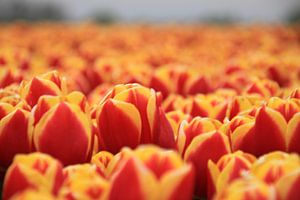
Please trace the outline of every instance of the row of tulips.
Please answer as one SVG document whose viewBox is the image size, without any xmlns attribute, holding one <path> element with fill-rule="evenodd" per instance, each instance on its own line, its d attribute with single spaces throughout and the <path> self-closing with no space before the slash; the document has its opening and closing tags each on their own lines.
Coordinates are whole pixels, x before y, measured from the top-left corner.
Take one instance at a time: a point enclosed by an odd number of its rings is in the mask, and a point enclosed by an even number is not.
<svg viewBox="0 0 300 200">
<path fill-rule="evenodd" d="M 187 26 L 118 26 L 103 27 L 90 24 L 67 25 L 57 24 L 11 24 L 0 30 L 0 178 L 5 175 L 3 190 L 3 199 L 43 199 L 47 200 L 56 199 L 180 199 L 204 198 L 217 200 L 228 199 L 263 199 L 286 200 L 300 199 L 299 189 L 300 181 L 300 88 L 300 58 L 300 27 L 262 26 L 237 27 Z"/>
<path fill-rule="evenodd" d="M 99 103 L 90 106 L 85 95 L 77 91 L 69 92 L 64 78 L 59 76 L 57 72 L 53 71 L 33 78 L 29 81 L 22 82 L 19 88 L 13 87 L 8 87 L 1 91 L 1 104 L 0 155 L 1 167 L 5 170 L 11 163 L 15 155 L 19 153 L 28 153 L 36 151 L 49 154 L 57 159 L 65 166 L 88 162 L 94 154 L 100 151 L 106 151 L 116 155 L 124 147 L 136 148 L 141 144 L 155 144 L 163 148 L 174 149 L 181 158 L 188 163 L 192 163 L 194 168 L 193 177 L 195 181 L 195 194 L 199 196 L 206 196 L 208 188 L 207 165 L 209 161 L 216 162 L 223 156 L 240 150 L 258 157 L 273 151 L 300 152 L 298 143 L 300 135 L 300 107 L 299 90 L 295 89 L 285 98 L 275 97 L 267 98 L 260 96 L 235 96 L 235 93 L 224 91 L 219 94 L 224 100 L 222 107 L 224 116 L 220 118 L 207 117 L 200 114 L 193 114 L 187 109 L 170 109 L 176 105 L 186 107 L 187 103 L 174 103 L 179 99 L 183 102 L 192 102 L 191 106 L 204 105 L 205 100 L 208 106 L 202 106 L 202 110 L 206 109 L 208 113 L 211 112 L 216 99 L 213 94 L 192 96 L 187 98 L 176 96 L 172 106 L 168 99 L 163 100 L 162 95 L 154 90 L 137 84 L 120 84 L 115 86 L 105 95 Z"/>
<path fill-rule="evenodd" d="M 86 95 L 101 90 L 98 86 L 104 84 L 112 85 L 136 82 L 161 92 L 164 99 L 173 93 L 185 96 L 200 93 L 210 93 L 220 88 L 231 88 L 239 94 L 258 90 L 266 96 L 278 96 L 277 92 L 274 88 L 270 91 L 263 89 L 264 83 L 251 86 L 255 81 L 256 77 L 273 81 L 279 86 L 292 88 L 298 85 L 300 73 L 299 68 L 299 31 L 294 27 L 269 26 L 230 27 L 192 26 L 122 26 L 100 27 L 92 24 L 68 25 L 54 24 L 35 25 L 23 24 L 4 25 L 0 32 L 0 87 L 2 88 L 13 83 L 19 83 L 23 80 L 27 80 L 36 75 L 47 72 L 51 69 L 56 69 L 67 76 L 69 85 L 72 89 L 81 91 Z"/>
<path fill-rule="evenodd" d="M 64 199 L 68 200 L 83 199 L 163 199 L 192 199 L 194 187 L 194 174 L 197 168 L 190 163 L 184 162 L 178 154 L 173 151 L 162 149 L 151 145 L 141 146 L 134 150 L 123 148 L 118 154 L 114 155 L 103 150 L 92 157 L 91 163 L 72 165 L 65 167 L 57 160 L 45 154 L 37 153 L 16 156 L 5 177 L 3 199 L 23 200 L 36 199 Z M 208 199 L 223 200 L 235 199 L 284 200 L 295 200 L 299 198 L 300 170 L 300 157 L 296 154 L 289 154 L 278 151 L 267 154 L 258 158 L 250 154 L 238 151 L 220 157 L 216 162 L 209 160 L 207 173 L 206 177 L 201 177 L 202 182 L 207 177 L 207 193 Z"/>
</svg>

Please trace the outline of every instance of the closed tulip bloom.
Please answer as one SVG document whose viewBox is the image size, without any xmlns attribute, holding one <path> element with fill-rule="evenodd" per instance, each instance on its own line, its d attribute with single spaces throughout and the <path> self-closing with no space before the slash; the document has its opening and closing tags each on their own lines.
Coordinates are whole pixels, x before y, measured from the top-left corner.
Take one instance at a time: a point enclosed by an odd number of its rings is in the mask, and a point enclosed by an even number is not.
<svg viewBox="0 0 300 200">
<path fill-rule="evenodd" d="M 185 161 L 190 162 L 194 165 L 196 173 L 196 195 L 202 197 L 206 197 L 207 183 L 207 165 L 209 160 L 214 161 L 212 162 L 217 162 L 222 156 L 231 152 L 230 147 L 229 141 L 226 135 L 220 132 L 216 131 L 205 133 L 196 136 L 188 146 L 184 155 L 183 156 Z"/>
<path fill-rule="evenodd" d="M 148 145 L 146 146 L 141 146 L 135 150 L 132 150 L 125 148 L 111 160 L 107 169 L 111 182 L 111 186 L 108 199 L 123 199 L 125 195 L 129 199 L 147 199 L 151 200 L 160 199 L 164 200 L 175 199 L 191 199 L 193 194 L 194 184 L 194 173 L 192 165 L 184 163 L 178 154 L 172 151 L 158 148 L 158 147 Z M 128 180 L 130 180 L 130 184 L 128 184 Z"/>
<path fill-rule="evenodd" d="M 278 180 L 275 186 L 277 190 L 279 197 L 280 200 L 298 200 L 300 197 L 300 189 L 299 191 L 300 185 L 300 169 L 297 170 L 287 174 Z"/>
<path fill-rule="evenodd" d="M 277 151 L 265 155 L 260 157 L 252 166 L 250 170 L 250 172 L 258 178 L 265 182 L 269 184 L 275 184 L 280 178 L 289 173 L 300 169 L 300 157 L 296 154 L 289 154 L 282 152 Z"/>
<path fill-rule="evenodd" d="M 88 200 L 99 199 L 106 199 L 105 197 L 109 187 L 109 184 L 107 180 L 103 178 L 101 170 L 97 166 L 90 164 L 83 164 L 81 165 L 75 165 L 64 168 L 64 182 L 61 190 L 59 195 L 62 199 L 69 200 L 79 200 L 84 199 Z"/>
<path fill-rule="evenodd" d="M 293 116 L 289 122 L 287 126 L 286 140 L 287 146 L 287 150 L 290 152 L 294 152 L 299 154 L 300 152 L 300 147 L 299 143 L 300 139 L 300 114 L 299 112 Z"/>
<path fill-rule="evenodd" d="M 86 162 L 90 159 L 92 148 L 92 126 L 91 121 L 88 115 L 84 113 L 78 105 L 65 102 L 60 102 L 45 112 L 35 126 L 34 130 L 33 137 L 34 146 L 36 150 L 42 152 L 47 153 L 58 159 L 65 165 L 75 164 L 80 163 Z"/>
<path fill-rule="evenodd" d="M 184 155 L 187 148 L 191 143 L 194 138 L 199 135 L 213 131 L 214 131 L 218 130 L 221 126 L 222 124 L 217 120 L 215 120 L 210 118 L 206 118 L 194 117 L 190 122 L 184 121 L 181 123 L 177 139 L 177 148 L 181 155 Z"/>
<path fill-rule="evenodd" d="M 12 161 L 14 156 L 19 153 L 29 153 L 31 150 L 31 143 L 32 135 L 29 130 L 30 126 L 29 117 L 30 113 L 29 112 L 18 107 L 19 106 L 13 107 L 12 105 L 5 103 L 0 103 L 0 168 L 6 168 L 10 165 Z"/>
<path fill-rule="evenodd" d="M 43 192 L 50 193 L 54 195 L 57 195 L 63 181 L 63 177 L 62 164 L 58 161 L 51 157 L 45 154 L 37 153 L 31 153 L 33 154 L 23 155 L 21 154 L 16 156 L 12 164 L 8 169 L 4 180 L 3 191 L 3 199 L 6 200 L 10 199 L 12 196 L 27 189 L 32 189 L 37 192 Z"/>
<path fill-rule="evenodd" d="M 231 135 L 232 148 L 234 151 L 239 150 L 258 156 L 277 150 L 286 150 L 285 134 L 287 126 L 287 124 L 283 116 L 277 111 L 265 106 L 263 106 L 258 109 L 256 113 L 255 118 L 252 122 L 246 123 L 236 128 Z M 270 142 L 270 137 L 272 139 Z"/>
<path fill-rule="evenodd" d="M 249 170 L 252 164 L 255 160 L 256 159 L 253 155 L 241 152 L 242 151 L 238 151 L 231 154 L 227 154 L 223 156 L 219 159 L 217 163 L 213 163 L 215 162 L 209 160 L 208 165 L 208 186 L 207 197 L 208 199 L 212 199 L 212 198 L 217 191 L 217 193 L 223 190 L 233 181 L 241 177 L 243 171 L 248 170 Z"/>
<path fill-rule="evenodd" d="M 66 92 L 66 84 L 64 78 L 61 78 L 56 71 L 52 71 L 33 78 L 28 82 L 23 82 L 21 85 L 21 96 L 26 100 L 28 104 L 32 107 L 36 104 L 41 96 L 46 95 L 50 95 L 54 96 L 61 95 Z"/>
<path fill-rule="evenodd" d="M 215 200 L 277 200 L 278 198 L 274 186 L 271 186 L 265 183 L 264 182 L 253 177 L 248 177 L 250 178 L 242 178 L 238 179 L 233 182 L 227 187 L 222 191 L 218 193 L 217 194 L 214 199 Z"/>
<path fill-rule="evenodd" d="M 115 86 L 100 104 L 97 117 L 97 121 L 100 135 L 99 136 L 103 141 L 105 149 L 115 154 L 124 146 L 128 146 L 134 149 L 139 144 L 153 143 L 168 148 L 174 148 L 175 144 L 172 128 L 167 119 L 160 105 L 160 100 L 154 90 L 135 84 L 128 84 L 126 85 L 119 85 Z"/>
<path fill-rule="evenodd" d="M 48 192 L 40 191 L 36 191 L 32 189 L 28 189 L 18 193 L 11 198 L 11 200 L 31 200 L 35 199 L 44 200 L 53 200 L 57 199 L 55 196 Z"/>
</svg>

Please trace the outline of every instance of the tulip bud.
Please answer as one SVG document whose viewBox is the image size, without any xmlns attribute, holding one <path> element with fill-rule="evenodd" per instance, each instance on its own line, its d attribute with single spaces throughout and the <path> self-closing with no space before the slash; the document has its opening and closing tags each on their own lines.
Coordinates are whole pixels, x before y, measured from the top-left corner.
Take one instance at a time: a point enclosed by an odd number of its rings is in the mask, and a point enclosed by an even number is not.
<svg viewBox="0 0 300 200">
<path fill-rule="evenodd" d="M 106 151 L 101 151 L 99 152 L 95 155 L 92 157 L 91 163 L 93 163 L 94 164 L 104 172 L 105 172 L 110 162 L 113 158 L 113 154 L 110 153 Z"/>
<path fill-rule="evenodd" d="M 300 140 L 300 113 L 298 113 L 293 116 L 293 117 L 289 122 L 287 128 L 286 140 L 289 153 L 290 152 L 295 152 L 299 154 L 300 152 L 299 142 Z"/>
<path fill-rule="evenodd" d="M 231 154 L 227 154 L 223 156 L 219 159 L 217 163 L 212 162 L 214 161 L 209 160 L 208 165 L 208 183 L 207 188 L 208 186 L 207 197 L 208 199 L 212 199 L 212 198 L 216 191 L 217 193 L 223 190 L 233 181 L 241 177 L 241 172 L 244 170 L 249 170 L 252 164 L 255 160 L 256 159 L 253 155 L 241 152 L 242 151 L 238 151 L 236 152 Z"/>
<path fill-rule="evenodd" d="M 85 164 L 81 165 L 77 165 L 69 166 L 64 169 L 64 175 L 65 177 L 63 185 L 59 195 L 64 199 L 68 200 L 93 199 L 105 199 L 105 197 L 109 187 L 109 182 L 102 177 L 103 173 L 101 171 L 97 166 L 89 164 Z"/>
<path fill-rule="evenodd" d="M 262 181 L 259 180 L 251 177 L 248 178 L 252 178 L 250 180 L 246 178 L 240 178 L 233 182 L 221 192 L 217 193 L 217 194 L 214 199 L 215 200 L 247 200 L 251 199 L 260 200 L 277 200 L 276 189 L 272 186 L 268 185 Z"/>
<path fill-rule="evenodd" d="M 279 181 L 275 184 L 279 197 L 280 200 L 298 200 L 300 197 L 300 189 L 299 191 L 300 185 L 300 169 L 297 170 L 292 172 L 291 172 L 279 179 Z"/>
<path fill-rule="evenodd" d="M 174 137 L 171 126 L 167 120 L 165 115 L 160 106 L 160 103 L 154 90 L 143 87 L 137 84 L 128 84 L 126 85 L 117 85 L 106 97 L 100 105 L 97 117 L 97 121 L 100 135 L 99 138 L 102 138 L 106 150 L 110 151 L 112 153 L 117 153 L 123 146 L 127 146 L 134 148 L 139 144 L 153 143 L 168 148 L 174 148 Z"/>
<path fill-rule="evenodd" d="M 239 150 L 258 156 L 265 154 L 275 150 L 280 150 L 284 151 L 286 149 L 285 140 L 285 133 L 287 125 L 285 120 L 282 115 L 278 112 L 270 108 L 264 106 L 259 108 L 256 114 L 254 121 L 242 125 L 235 129 L 231 135 L 232 148 L 234 151 Z M 269 138 L 273 138 L 270 142 Z"/>
<path fill-rule="evenodd" d="M 35 77 L 29 82 L 28 83 L 24 82 L 21 86 L 21 96 L 26 100 L 28 104 L 32 107 L 36 104 L 41 96 L 46 95 L 50 95 L 55 96 L 60 95 L 66 92 L 66 88 L 65 83 L 63 78 L 59 77 L 56 71 L 54 71 Z"/>
<path fill-rule="evenodd" d="M 108 168 L 108 174 L 110 174 L 111 180 L 111 188 L 109 194 L 109 199 L 122 199 L 124 195 L 130 199 L 160 199 L 164 200 L 173 199 L 191 199 L 192 197 L 194 186 L 194 172 L 192 166 L 183 162 L 178 154 L 172 151 L 164 150 L 154 146 L 141 146 L 133 151 L 127 148 L 123 148 L 121 152 L 114 157 L 110 162 Z M 131 184 L 127 184 L 129 178 Z"/>
<path fill-rule="evenodd" d="M 204 133 L 199 135 L 194 138 L 189 146 L 188 146 L 184 155 L 184 160 L 192 163 L 196 170 L 196 194 L 201 197 L 205 196 L 206 194 L 207 180 L 206 182 L 207 164 L 209 160 L 216 162 L 224 155 L 231 152 L 229 142 L 227 136 L 222 133 L 216 131 L 212 131 L 214 132 Z"/>
<path fill-rule="evenodd" d="M 281 94 L 280 88 L 278 84 L 276 82 L 269 80 L 254 80 L 252 84 L 250 84 L 246 91 L 247 94 L 257 94 L 261 96 L 262 97 L 266 97 L 266 98 L 274 96 L 280 96 Z"/>
<path fill-rule="evenodd" d="M 30 127 L 29 118 L 29 112 L 24 110 L 20 108 L 14 107 L 9 104 L 5 103 L 0 103 L 0 167 L 6 168 L 10 165 L 12 161 L 14 156 L 19 153 L 29 153 L 31 150 L 31 132 L 29 131 Z"/>
<path fill-rule="evenodd" d="M 217 130 L 221 127 L 221 123 L 217 120 L 206 118 L 195 117 L 188 123 L 185 121 L 182 122 L 180 126 L 179 133 L 177 139 L 177 148 L 181 155 L 185 155 L 184 154 L 187 148 L 195 137 L 202 134 Z"/>
<path fill-rule="evenodd" d="M 250 172 L 258 178 L 269 184 L 275 183 L 284 175 L 299 169 L 300 167 L 300 158 L 298 155 L 294 154 L 289 154 L 282 152 L 277 151 L 265 155 L 260 157 L 252 166 L 250 170 Z"/>
<path fill-rule="evenodd" d="M 63 181 L 63 177 L 62 166 L 60 162 L 45 154 L 37 153 L 34 153 L 26 155 L 17 155 L 14 159 L 13 163 L 8 169 L 4 180 L 3 191 L 3 200 L 8 200 L 14 195 L 27 189 L 33 189 L 33 191 L 50 193 L 54 195 L 57 195 Z"/>
<path fill-rule="evenodd" d="M 65 102 L 60 102 L 45 112 L 37 123 L 34 129 L 33 138 L 34 145 L 37 151 L 47 153 L 53 156 L 61 161 L 64 165 L 68 165 L 72 164 L 81 163 L 88 161 L 91 154 L 92 148 L 92 126 L 91 121 L 88 116 L 84 113 L 78 105 Z"/>
<path fill-rule="evenodd" d="M 18 193 L 11 198 L 11 200 L 31 200 L 35 199 L 44 200 L 54 200 L 56 199 L 52 194 L 47 192 L 37 191 L 30 189 L 28 189 L 23 191 L 19 193 Z"/>
</svg>

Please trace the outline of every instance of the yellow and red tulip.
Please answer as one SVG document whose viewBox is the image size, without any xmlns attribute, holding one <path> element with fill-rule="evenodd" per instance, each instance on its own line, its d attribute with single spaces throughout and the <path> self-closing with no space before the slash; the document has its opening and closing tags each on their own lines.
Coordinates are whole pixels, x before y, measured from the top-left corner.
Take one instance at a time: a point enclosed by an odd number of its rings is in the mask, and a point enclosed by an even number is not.
<svg viewBox="0 0 300 200">
<path fill-rule="evenodd" d="M 300 169 L 300 159 L 299 155 L 295 154 L 289 154 L 282 152 L 276 151 L 278 152 L 274 152 L 261 156 L 251 167 L 250 172 L 255 176 L 261 180 L 269 184 L 274 184 L 285 175 L 294 171 L 296 171 Z"/>
<path fill-rule="evenodd" d="M 32 189 L 28 189 L 26 190 L 25 190 L 16 194 L 9 199 L 14 200 L 31 200 L 35 199 L 44 200 L 53 200 L 57 199 L 55 196 L 50 193 L 42 191 L 36 191 Z"/>
<path fill-rule="evenodd" d="M 194 138 L 202 134 L 207 133 L 212 131 L 216 131 L 220 128 L 222 124 L 217 120 L 216 120 L 209 118 L 205 118 L 195 117 L 189 122 L 184 121 L 181 123 L 178 135 L 176 142 L 177 142 L 177 148 L 180 154 L 184 155 L 187 148 L 190 145 Z"/>
<path fill-rule="evenodd" d="M 279 179 L 275 185 L 278 195 L 280 200 L 295 200 L 299 199 L 300 195 L 300 189 L 299 191 L 300 183 L 300 169 L 296 170 L 283 176 Z"/>
<path fill-rule="evenodd" d="M 97 166 L 89 164 L 84 164 L 82 165 L 77 165 L 69 166 L 64 169 L 64 182 L 60 191 L 59 196 L 63 199 L 68 200 L 95 199 L 106 199 L 105 197 L 109 187 L 109 182 L 102 177 L 103 173 L 101 171 Z"/>
<path fill-rule="evenodd" d="M 14 107 L 12 105 L 5 103 L 0 103 L 0 168 L 6 168 L 10 165 L 12 161 L 14 156 L 19 153 L 28 153 L 31 151 L 31 147 L 32 133 L 28 130 L 30 130 L 31 123 L 29 121 L 29 117 L 30 113 L 22 108 L 18 108 L 18 106 Z"/>
<path fill-rule="evenodd" d="M 66 92 L 66 85 L 64 78 L 61 78 L 56 71 L 52 71 L 33 78 L 31 81 L 22 83 L 21 92 L 22 97 L 26 100 L 28 104 L 32 107 L 36 104 L 41 96 L 46 95 L 50 95 L 54 96 L 61 95 Z"/>
<path fill-rule="evenodd" d="M 165 200 L 170 199 L 191 199 L 193 194 L 194 186 L 194 171 L 192 165 L 184 163 L 180 156 L 173 151 L 161 149 L 157 147 L 148 145 L 150 146 L 141 146 L 135 150 L 132 150 L 125 148 L 110 161 L 107 169 L 111 182 L 111 187 L 108 195 L 108 199 L 123 199 L 125 195 L 129 199 L 161 199 Z M 130 184 L 128 184 L 128 179 L 130 179 Z"/>
<path fill-rule="evenodd" d="M 195 137 L 187 147 L 185 154 L 183 156 L 185 161 L 190 162 L 194 165 L 196 172 L 196 194 L 201 197 L 206 196 L 207 180 L 207 175 L 206 177 L 207 169 L 207 164 L 210 159 L 214 162 L 217 162 L 222 156 L 231 152 L 230 147 L 229 141 L 226 135 L 220 132 L 216 131 L 211 131 L 213 132 L 205 133 L 201 134 Z"/>
<path fill-rule="evenodd" d="M 232 148 L 234 151 L 239 150 L 258 156 L 268 153 L 272 151 L 279 150 L 286 151 L 285 135 L 287 124 L 284 118 L 280 113 L 275 110 L 265 106 L 261 106 L 257 111 L 254 120 L 250 122 L 244 124 L 238 127 L 232 132 L 231 136 Z M 272 140 L 270 141 L 270 137 Z"/>
<path fill-rule="evenodd" d="M 129 84 L 125 85 L 118 85 L 114 87 L 99 106 L 97 121 L 100 134 L 99 138 L 101 138 L 106 148 L 104 149 L 116 154 L 123 146 L 127 146 L 134 148 L 141 144 L 153 143 L 168 148 L 174 148 L 175 143 L 172 129 L 160 105 L 160 100 L 154 90 L 135 84 Z"/>
<path fill-rule="evenodd" d="M 214 194 L 224 190 L 228 185 L 229 184 L 235 180 L 241 177 L 241 173 L 244 171 L 249 170 L 252 164 L 255 160 L 256 159 L 253 155 L 241 152 L 242 151 L 238 151 L 231 154 L 228 154 L 223 156 L 219 159 L 217 163 L 213 163 L 215 162 L 209 160 L 208 165 L 208 167 L 207 198 L 211 200 L 214 195 Z"/>
<path fill-rule="evenodd" d="M 32 189 L 38 192 L 43 192 L 50 193 L 57 196 L 63 182 L 63 177 L 62 164 L 58 161 L 47 155 L 39 153 L 33 153 L 28 155 L 17 155 L 14 160 L 11 166 L 9 167 L 5 176 L 3 188 L 3 200 L 7 200 L 11 198 L 15 194 L 19 192 L 25 191 L 27 189 Z"/>
<path fill-rule="evenodd" d="M 90 119 L 88 115 L 82 111 L 81 106 L 80 108 L 77 104 L 73 104 L 64 101 L 57 103 L 53 106 L 41 116 L 39 120 L 36 124 L 34 128 L 33 137 L 33 141 L 35 149 L 40 152 L 47 153 L 58 159 L 65 165 L 75 164 L 80 163 L 87 162 L 90 158 L 92 152 L 94 135 L 92 133 L 92 124 Z M 43 111 L 43 108 L 39 109 Z M 41 103 L 41 108 L 43 105 Z"/>
<path fill-rule="evenodd" d="M 227 187 L 222 191 L 218 193 L 217 194 L 214 199 L 215 200 L 247 200 L 251 199 L 260 200 L 277 200 L 278 198 L 274 186 L 269 185 L 260 180 L 253 177 L 249 177 L 245 178 L 241 178 L 234 181 Z"/>
</svg>

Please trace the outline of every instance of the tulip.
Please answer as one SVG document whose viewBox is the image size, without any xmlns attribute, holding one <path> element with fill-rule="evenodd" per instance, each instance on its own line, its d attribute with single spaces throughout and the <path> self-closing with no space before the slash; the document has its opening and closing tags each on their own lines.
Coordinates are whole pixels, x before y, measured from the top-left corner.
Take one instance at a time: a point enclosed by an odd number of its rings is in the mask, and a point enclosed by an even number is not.
<svg viewBox="0 0 300 200">
<path fill-rule="evenodd" d="M 300 152 L 299 142 L 300 140 L 300 113 L 298 113 L 293 116 L 293 117 L 289 122 L 287 126 L 287 128 L 286 139 L 288 152 L 295 152 L 299 154 Z"/>
<path fill-rule="evenodd" d="M 250 199 L 261 200 L 276 200 L 278 199 L 275 188 L 272 186 L 268 185 L 262 181 L 259 180 L 252 177 L 250 178 L 242 178 L 238 179 L 233 182 L 221 192 L 217 193 L 217 194 L 214 199 L 217 200 L 246 200 Z"/>
<path fill-rule="evenodd" d="M 280 96 L 281 94 L 280 88 L 278 84 L 276 82 L 269 80 L 265 80 L 255 79 L 257 80 L 253 80 L 253 84 L 252 82 L 248 87 L 245 92 L 248 94 L 256 94 L 262 97 L 266 97 L 266 98 L 274 96 Z"/>
<path fill-rule="evenodd" d="M 299 99 L 300 97 L 300 88 L 296 88 L 290 93 L 289 98 L 294 98 Z"/>
<path fill-rule="evenodd" d="M 253 155 L 241 152 L 242 151 L 238 151 L 231 154 L 228 154 L 223 156 L 219 159 L 217 163 L 212 162 L 214 161 L 209 160 L 208 165 L 208 188 L 207 195 L 208 199 L 212 199 L 212 198 L 216 191 L 217 193 L 223 190 L 232 182 L 237 179 L 241 177 L 241 172 L 245 170 L 249 170 L 252 164 L 255 160 L 256 159 Z"/>
<path fill-rule="evenodd" d="M 50 193 L 56 196 L 63 182 L 63 175 L 62 166 L 60 162 L 45 154 L 37 153 L 31 153 L 33 154 L 24 155 L 20 154 L 15 157 L 13 162 L 11 166 L 9 167 L 5 176 L 3 188 L 3 200 L 8 200 L 14 195 L 27 189 L 31 189 L 37 192 L 43 192 Z"/>
<path fill-rule="evenodd" d="M 231 152 L 229 143 L 228 139 L 226 135 L 220 132 L 216 131 L 205 133 L 199 135 L 194 138 L 188 146 L 183 156 L 185 161 L 190 162 L 193 164 L 196 170 L 196 194 L 201 197 L 206 195 L 207 180 L 206 176 L 207 170 L 207 164 L 209 160 L 216 162 L 224 155 Z"/>
<path fill-rule="evenodd" d="M 125 85 L 116 85 L 113 90 L 109 92 L 105 99 L 100 104 L 97 117 L 97 121 L 100 135 L 99 136 L 103 141 L 105 149 L 115 154 L 124 146 L 128 146 L 134 149 L 139 144 L 153 143 L 168 148 L 174 148 L 175 143 L 172 129 L 160 105 L 160 100 L 154 90 L 135 84 L 129 84 Z"/>
<path fill-rule="evenodd" d="M 258 178 L 265 182 L 269 184 L 275 184 L 279 179 L 285 175 L 294 171 L 299 170 L 300 166 L 300 158 L 298 155 L 294 154 L 289 154 L 282 152 L 277 151 L 265 155 L 260 157 L 256 162 L 254 162 L 250 170 L 250 172 Z"/>
<path fill-rule="evenodd" d="M 267 106 L 281 113 L 284 118 L 285 118 L 286 122 L 289 122 L 292 117 L 297 113 L 300 112 L 300 100 L 298 99 L 289 99 L 285 100 L 277 97 L 273 97 L 269 99 L 267 103 Z"/>
<path fill-rule="evenodd" d="M 33 137 L 34 146 L 36 150 L 45 153 L 47 153 L 58 159 L 65 165 L 81 163 L 85 162 L 89 160 L 91 155 L 93 138 L 92 131 L 92 126 L 90 118 L 82 110 L 78 105 L 70 103 L 63 101 L 56 104 L 43 114 L 36 124 L 34 128 Z M 39 109 L 43 111 L 43 108 Z"/>
<path fill-rule="evenodd" d="M 180 126 L 178 135 L 177 140 L 177 148 L 180 154 L 184 155 L 187 148 L 195 137 L 205 133 L 218 130 L 221 126 L 221 123 L 217 120 L 215 120 L 210 118 L 206 118 L 194 117 L 189 123 L 185 121 L 182 122 Z"/>
<path fill-rule="evenodd" d="M 189 122 L 190 120 L 191 122 L 192 117 L 190 115 L 186 114 L 185 114 L 181 111 L 173 111 L 166 113 L 166 116 L 171 125 L 173 130 L 174 136 L 176 138 L 178 137 L 180 124 L 181 124 L 183 120 L 185 120 Z"/>
<path fill-rule="evenodd" d="M 234 151 L 239 150 L 258 156 L 268 153 L 275 150 L 280 150 L 284 151 L 286 149 L 285 138 L 285 133 L 287 126 L 287 124 L 283 116 L 278 112 L 272 109 L 265 106 L 262 106 L 257 110 L 255 118 L 252 122 L 246 123 L 242 125 L 235 129 L 231 135 L 232 148 Z M 273 138 L 270 142 L 269 138 Z"/>
<path fill-rule="evenodd" d="M 256 103 L 259 99 L 254 97 L 251 98 L 250 96 L 239 96 L 234 98 L 229 102 L 229 104 L 226 113 L 226 115 L 230 121 L 233 117 L 234 117 L 238 115 L 239 113 L 250 109 L 254 107 Z"/>
<path fill-rule="evenodd" d="M 5 103 L 0 103 L 0 168 L 6 168 L 10 165 L 12 161 L 14 156 L 19 153 L 29 153 L 31 150 L 31 134 L 29 130 L 30 126 L 29 117 L 29 112 L 17 107 L 13 107 L 12 105 Z"/>
<path fill-rule="evenodd" d="M 15 69 L 15 70 L 7 68 L 1 68 L 0 71 L 0 88 L 4 88 L 10 85 L 15 83 L 19 83 L 21 82 L 23 78 L 19 70 Z"/>
<path fill-rule="evenodd" d="M 183 162 L 179 155 L 172 151 L 164 150 L 154 146 L 141 146 L 135 150 L 132 150 L 125 148 L 111 160 L 108 167 L 108 172 L 111 182 L 111 187 L 108 196 L 109 199 L 123 199 L 125 195 L 129 199 L 160 199 L 164 200 L 171 199 L 192 199 L 194 184 L 194 172 L 192 166 Z M 130 184 L 127 183 L 130 178 Z"/>
<path fill-rule="evenodd" d="M 109 182 L 102 177 L 102 173 L 100 169 L 94 165 L 88 164 L 84 164 L 82 165 L 77 165 L 69 166 L 64 169 L 64 173 L 65 179 L 61 190 L 59 196 L 66 200 L 95 199 L 106 199 L 105 197 L 109 187 Z"/>
<path fill-rule="evenodd" d="M 282 200 L 298 200 L 300 197 L 300 189 L 299 191 L 300 183 L 300 171 L 299 169 L 297 170 L 287 174 L 278 180 L 275 186 L 279 195 L 279 199 Z"/>
<path fill-rule="evenodd" d="M 110 162 L 113 158 L 115 156 L 109 152 L 105 151 L 101 151 L 99 152 L 92 157 L 91 162 L 92 163 L 94 164 L 105 173 L 108 166 Z"/>
<path fill-rule="evenodd" d="M 23 191 L 19 193 L 18 193 L 11 198 L 11 200 L 30 200 L 34 199 L 45 200 L 53 200 L 57 199 L 50 193 L 46 192 L 37 191 L 30 189 L 26 189 L 28 190 Z"/>
<path fill-rule="evenodd" d="M 46 95 L 50 95 L 54 96 L 61 95 L 66 92 L 66 85 L 64 78 L 61 78 L 56 71 L 52 71 L 42 75 L 34 77 L 31 81 L 27 82 L 23 82 L 21 85 L 21 96 L 26 100 L 28 104 L 32 107 L 36 104 L 41 96 Z"/>
</svg>

